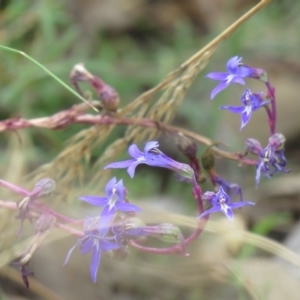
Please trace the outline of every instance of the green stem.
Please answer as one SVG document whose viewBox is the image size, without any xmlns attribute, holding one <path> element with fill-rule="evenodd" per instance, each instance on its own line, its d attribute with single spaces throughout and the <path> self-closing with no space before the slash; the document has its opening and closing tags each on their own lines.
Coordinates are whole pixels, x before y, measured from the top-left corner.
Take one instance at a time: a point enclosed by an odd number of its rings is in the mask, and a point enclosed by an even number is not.
<svg viewBox="0 0 300 300">
<path fill-rule="evenodd" d="M 0 49 L 6 50 L 6 51 L 19 54 L 23 56 L 32 62 L 43 70 L 55 80 L 73 94 L 81 100 L 88 104 L 91 108 L 97 112 L 99 112 L 92 104 L 80 95 L 65 83 L 40 63 L 24 52 L 8 47 L 1 45 L 0 44 Z"/>
</svg>

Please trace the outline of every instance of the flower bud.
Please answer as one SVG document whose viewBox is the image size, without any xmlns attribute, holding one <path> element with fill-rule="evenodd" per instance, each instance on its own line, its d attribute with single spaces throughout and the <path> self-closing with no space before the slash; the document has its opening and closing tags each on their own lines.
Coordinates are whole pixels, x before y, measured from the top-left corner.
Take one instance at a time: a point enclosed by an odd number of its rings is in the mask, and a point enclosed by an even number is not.
<svg viewBox="0 0 300 300">
<path fill-rule="evenodd" d="M 184 137 L 180 137 L 180 140 L 178 140 L 178 147 L 181 152 L 188 157 L 188 158 L 193 159 L 196 157 L 197 151 L 197 145 L 195 142 L 188 138 Z"/>
<path fill-rule="evenodd" d="M 177 243 L 182 242 L 183 238 L 182 234 L 179 228 L 176 226 L 172 224 L 167 223 L 163 223 L 155 226 L 145 226 L 144 231 L 148 233 L 148 234 L 161 240 L 170 243 Z"/>
<path fill-rule="evenodd" d="M 253 73 L 250 77 L 257 79 L 264 82 L 268 82 L 268 77 L 266 71 L 262 69 L 258 68 L 253 68 Z"/>
<path fill-rule="evenodd" d="M 86 69 L 83 63 L 77 63 L 73 68 L 70 74 L 71 81 L 74 83 L 74 82 L 81 81 L 90 81 L 88 80 L 94 76 L 89 72 Z"/>
<path fill-rule="evenodd" d="M 32 192 L 32 194 L 40 196 L 43 195 L 48 194 L 54 191 L 56 187 L 56 184 L 54 180 L 49 178 L 43 178 L 36 183 Z"/>
<path fill-rule="evenodd" d="M 211 170 L 214 166 L 215 162 L 215 158 L 213 152 L 212 152 L 210 147 L 207 149 L 206 149 L 201 158 L 201 160 L 203 168 L 207 171 Z"/>
<path fill-rule="evenodd" d="M 274 133 L 269 139 L 269 144 L 273 149 L 278 150 L 282 150 L 284 148 L 284 144 L 286 140 L 284 135 L 280 133 Z"/>
<path fill-rule="evenodd" d="M 119 96 L 115 89 L 107 84 L 102 80 L 99 77 L 95 76 L 86 70 L 84 64 L 80 63 L 74 66 L 71 72 L 70 77 L 72 82 L 78 91 L 80 92 L 77 82 L 82 81 L 90 83 L 97 93 L 103 106 L 106 111 L 113 112 L 117 110 L 119 106 L 120 102 Z"/>
<path fill-rule="evenodd" d="M 178 243 L 182 241 L 183 237 L 180 228 L 172 224 L 167 223 L 163 223 L 158 225 L 160 230 L 160 232 L 158 236 L 157 236 L 160 240 L 171 243 Z"/>
<path fill-rule="evenodd" d="M 145 241 L 147 238 L 147 234 L 144 230 L 145 224 L 141 219 L 137 218 L 130 218 L 126 224 L 125 227 L 125 231 L 127 236 L 134 237 L 136 240 L 141 241 Z"/>
<path fill-rule="evenodd" d="M 248 139 L 247 138 L 245 144 L 246 152 L 252 153 L 250 154 L 260 155 L 262 148 L 260 142 L 255 139 L 251 138 Z"/>
</svg>

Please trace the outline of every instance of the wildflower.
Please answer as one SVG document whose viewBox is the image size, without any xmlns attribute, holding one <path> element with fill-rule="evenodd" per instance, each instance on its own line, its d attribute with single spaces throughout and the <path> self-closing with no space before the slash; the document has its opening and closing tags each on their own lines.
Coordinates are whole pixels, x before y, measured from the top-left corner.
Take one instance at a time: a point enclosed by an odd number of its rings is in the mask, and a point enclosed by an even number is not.
<svg viewBox="0 0 300 300">
<path fill-rule="evenodd" d="M 146 164 L 150 166 L 162 167 L 170 169 L 182 176 L 191 180 L 194 176 L 194 171 L 189 165 L 177 162 L 166 155 L 158 149 L 159 145 L 157 141 L 151 141 L 146 144 L 144 148 L 144 152 L 140 151 L 135 143 L 129 147 L 128 152 L 132 159 L 126 160 L 127 161 L 116 162 L 109 164 L 103 169 L 116 168 L 127 168 L 127 171 L 131 178 L 135 177 L 134 176 L 136 167 L 140 164 Z"/>
<path fill-rule="evenodd" d="M 135 205 L 124 201 L 125 193 L 125 189 L 123 185 L 123 181 L 121 179 L 118 183 L 115 176 L 106 184 L 105 192 L 106 196 L 95 196 L 89 195 L 80 197 L 79 199 L 84 201 L 92 205 L 97 206 L 102 206 L 104 207 L 101 213 L 100 218 L 100 230 L 104 233 L 108 231 L 110 223 L 112 219 L 117 211 L 126 212 L 139 212 L 142 210 Z"/>
<path fill-rule="evenodd" d="M 221 106 L 220 109 L 227 109 L 234 113 L 242 114 L 241 115 L 241 125 L 240 130 L 244 129 L 243 128 L 249 121 L 253 111 L 255 111 L 264 106 L 270 103 L 270 101 L 263 101 L 263 97 L 262 94 L 257 94 L 259 93 L 253 94 L 251 93 L 250 89 L 246 89 L 241 98 L 242 106 L 234 107 L 236 106 Z"/>
<path fill-rule="evenodd" d="M 261 174 L 262 173 L 268 178 L 269 178 L 278 172 L 282 172 L 287 173 L 291 171 L 286 169 L 285 169 L 287 162 L 284 153 L 284 147 L 285 137 L 280 133 L 276 133 L 269 138 L 269 142 L 266 148 L 261 150 L 259 155 L 260 159 L 257 165 L 256 176 L 256 186 L 258 186 Z"/>
<path fill-rule="evenodd" d="M 206 77 L 211 79 L 214 80 L 221 81 L 221 83 L 216 87 L 215 87 L 211 93 L 211 99 L 212 99 L 220 92 L 226 88 L 231 84 L 234 83 L 238 83 L 244 85 L 245 83 L 244 78 L 253 76 L 254 69 L 248 66 L 243 65 L 241 62 L 242 58 L 236 56 L 232 58 L 227 62 L 227 68 L 228 72 L 214 72 L 207 75 Z"/>
<path fill-rule="evenodd" d="M 228 182 L 221 177 L 217 175 L 212 175 L 211 177 L 214 184 L 217 184 L 222 187 L 227 194 L 231 194 L 233 195 L 238 194 L 240 198 L 240 201 L 243 201 L 243 196 L 241 187 L 236 183 L 232 183 Z"/>
<path fill-rule="evenodd" d="M 114 237 L 107 237 L 98 230 L 95 218 L 86 218 L 84 224 L 84 237 L 80 238 L 77 242 L 69 251 L 65 260 L 64 264 L 65 266 L 68 262 L 72 253 L 77 246 L 80 245 L 81 254 L 85 254 L 92 251 L 92 255 L 90 267 L 90 276 L 95 284 L 97 277 L 97 273 L 101 259 L 102 252 L 106 252 L 120 248 L 120 245 L 114 243 L 115 239 Z"/>
<path fill-rule="evenodd" d="M 240 208 L 244 206 L 253 205 L 255 205 L 255 203 L 249 202 L 242 202 L 232 203 L 229 196 L 225 193 L 224 189 L 220 185 L 218 193 L 208 192 L 204 193 L 202 200 L 206 200 L 211 202 L 212 208 L 209 209 L 203 212 L 198 218 L 199 219 L 212 213 L 222 211 L 226 216 L 228 218 L 232 221 L 234 219 L 234 215 L 233 214 L 232 209 Z"/>
</svg>

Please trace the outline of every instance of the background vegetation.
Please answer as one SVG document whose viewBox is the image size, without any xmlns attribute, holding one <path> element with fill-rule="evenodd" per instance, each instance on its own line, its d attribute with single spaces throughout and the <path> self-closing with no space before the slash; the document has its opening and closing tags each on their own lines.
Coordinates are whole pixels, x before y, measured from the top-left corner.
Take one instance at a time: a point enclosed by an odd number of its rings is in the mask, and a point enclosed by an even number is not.
<svg viewBox="0 0 300 300">
<path fill-rule="evenodd" d="M 89 71 L 99 76 L 117 90 L 121 97 L 121 106 L 125 106 L 137 96 L 157 83 L 169 72 L 176 68 L 185 60 L 202 47 L 253 5 L 256 1 L 208 1 L 195 0 L 183 1 L 170 0 L 162 1 L 139 0 L 59 1 L 46 0 L 38 1 L 5 1 L 0 1 L 0 44 L 22 50 L 40 62 L 64 81 L 69 83 L 69 73 L 76 63 L 83 62 Z M 298 33 L 300 4 L 296 1 L 274 1 L 242 26 L 216 51 L 205 72 L 200 74 L 188 92 L 187 96 L 173 123 L 227 143 L 232 151 L 242 149 L 245 137 L 259 138 L 265 145 L 268 132 L 263 113 L 259 112 L 246 130 L 238 132 L 239 118 L 218 110 L 219 105 L 238 103 L 242 87 L 226 90 L 213 101 L 209 101 L 209 95 L 214 84 L 203 77 L 212 70 L 224 70 L 226 61 L 234 55 L 242 56 L 245 62 L 264 69 L 270 74 L 278 93 L 279 130 L 287 136 L 287 155 L 293 174 L 287 179 L 279 178 L 274 184 L 264 181 L 259 192 L 254 192 L 254 169 L 237 168 L 236 163 L 218 161 L 218 171 L 230 181 L 238 181 L 245 190 L 247 199 L 255 199 L 258 204 L 253 212 L 248 212 L 244 217 L 245 226 L 256 232 L 283 241 L 296 227 L 300 213 L 298 180 L 299 174 L 299 114 L 300 104 L 298 95 L 300 71 L 299 51 L 300 37 Z M 28 118 L 47 116 L 78 103 L 77 99 L 41 70 L 21 56 L 0 50 L 0 119 L 20 116 Z M 17 182 L 27 174 L 43 164 L 52 160 L 63 148 L 65 141 L 85 126 L 75 125 L 61 131 L 35 129 L 23 130 L 18 133 L 22 141 L 12 132 L 1 134 L 0 178 Z M 191 209 L 189 201 L 181 201 L 189 197 L 191 192 L 167 173 L 142 167 L 134 182 L 123 176 L 133 198 L 153 197 L 160 200 L 163 194 L 170 196 L 172 205 L 182 213 Z M 180 288 L 171 293 L 172 284 L 166 283 L 171 288 L 157 298 L 147 295 L 148 299 L 182 299 Z M 176 159 L 185 160 L 162 139 L 161 143 L 164 150 Z M 188 299 L 197 299 L 209 285 L 188 293 Z M 124 128 L 118 128 L 109 139 L 113 140 L 122 134 Z M 103 150 L 100 146 L 93 154 L 95 160 Z M 249 294 L 241 292 L 237 299 L 247 299 Z M 144 291 L 135 290 L 137 300 Z M 238 280 L 230 278 L 230 282 L 239 286 Z M 247 258 L 254 250 L 244 250 Z M 226 298 L 233 295 L 225 289 Z M 92 90 L 88 85 L 83 85 L 85 90 Z M 161 202 L 152 200 L 160 207 Z M 205 150 L 200 147 L 199 155 Z M 122 170 L 118 175 L 126 175 Z M 238 274 L 238 270 L 234 270 L 233 274 Z M 154 279 L 154 287 L 158 284 Z M 212 187 L 207 183 L 207 189 Z"/>
</svg>

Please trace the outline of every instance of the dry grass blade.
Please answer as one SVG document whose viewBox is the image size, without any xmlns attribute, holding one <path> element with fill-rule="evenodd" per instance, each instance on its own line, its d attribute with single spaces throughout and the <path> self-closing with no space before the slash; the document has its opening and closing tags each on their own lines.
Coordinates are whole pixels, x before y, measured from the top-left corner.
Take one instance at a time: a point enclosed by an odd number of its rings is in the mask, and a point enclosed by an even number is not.
<svg viewBox="0 0 300 300">
<path fill-rule="evenodd" d="M 294 252 L 290 250 L 286 247 L 277 242 L 270 239 L 247 231 L 239 230 L 236 236 L 240 241 L 241 243 L 253 245 L 254 246 L 265 251 L 282 258 L 296 266 L 300 267 L 300 257 Z M 188 216 L 162 211 L 159 212 L 150 207 L 145 206 L 144 210 L 148 212 L 143 216 L 143 220 L 147 223 L 148 222 L 156 223 L 163 222 L 169 222 L 181 227 L 195 228 L 196 224 L 196 220 Z M 216 221 L 210 220 L 205 227 L 205 231 L 223 236 L 229 232 L 224 232 L 224 224 Z M 233 230 L 231 230 L 230 234 L 234 234 Z"/>
<path fill-rule="evenodd" d="M 92 150 L 97 146 L 105 141 L 114 128 L 114 125 L 110 125 L 98 126 L 97 125 L 81 131 L 70 139 L 67 146 L 52 162 L 41 167 L 33 173 L 35 181 L 43 177 L 49 177 L 60 182 L 60 186 L 64 187 L 65 194 L 61 195 L 63 199 L 72 199 L 71 191 L 70 187 L 74 186 L 74 184 L 83 183 L 84 178 L 83 163 L 89 163 Z"/>
<path fill-rule="evenodd" d="M 239 19 L 226 29 L 217 37 L 185 62 L 178 68 L 167 75 L 158 85 L 144 93 L 118 112 L 118 117 L 150 118 L 156 121 L 163 122 L 167 124 L 171 122 L 184 98 L 187 90 L 193 82 L 196 77 L 206 65 L 215 51 L 222 41 L 229 37 L 241 24 L 270 2 L 270 0 L 262 0 Z M 66 184 L 69 186 L 72 181 L 81 179 L 76 175 L 82 173 L 82 156 L 89 156 L 90 151 L 97 145 L 102 144 L 106 139 L 107 135 L 111 128 L 108 130 L 106 125 L 101 126 L 95 126 L 82 132 L 77 134 L 71 141 L 63 152 L 59 154 L 57 158 L 47 165 L 39 169 L 36 173 L 40 177 L 50 176 L 61 181 L 61 185 Z M 118 142 L 114 145 L 108 145 L 103 158 L 101 156 L 96 166 L 102 166 L 104 161 L 111 160 L 115 158 L 121 153 L 120 149 L 123 149 L 123 142 L 143 142 L 147 140 L 155 138 L 159 133 L 158 128 L 145 128 L 132 125 L 126 129 L 124 140 Z M 97 169 L 93 182 L 102 175 L 103 170 Z M 79 143 L 76 137 L 86 135 Z M 122 147 L 116 147 L 117 143 L 121 143 Z"/>
</svg>

